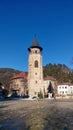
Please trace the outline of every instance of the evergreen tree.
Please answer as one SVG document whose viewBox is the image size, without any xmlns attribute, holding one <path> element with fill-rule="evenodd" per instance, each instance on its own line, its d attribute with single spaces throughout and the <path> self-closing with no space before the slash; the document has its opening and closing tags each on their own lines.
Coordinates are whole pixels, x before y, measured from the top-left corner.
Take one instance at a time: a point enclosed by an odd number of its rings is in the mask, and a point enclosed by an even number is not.
<svg viewBox="0 0 73 130">
<path fill-rule="evenodd" d="M 53 87 L 51 82 L 50 81 L 48 88 L 48 93 L 53 93 Z"/>
</svg>

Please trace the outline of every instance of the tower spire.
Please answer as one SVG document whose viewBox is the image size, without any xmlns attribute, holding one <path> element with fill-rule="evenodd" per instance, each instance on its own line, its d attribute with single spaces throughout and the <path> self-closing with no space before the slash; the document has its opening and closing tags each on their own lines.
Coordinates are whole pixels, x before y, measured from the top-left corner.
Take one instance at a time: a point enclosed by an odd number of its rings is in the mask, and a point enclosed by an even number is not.
<svg viewBox="0 0 73 130">
<path fill-rule="evenodd" d="M 36 47 L 39 46 L 38 40 L 37 39 L 35 34 L 34 38 L 34 42 L 33 40 L 32 46 Z"/>
<path fill-rule="evenodd" d="M 36 36 L 35 34 L 33 42 L 32 41 L 32 45 L 27 49 L 30 51 L 30 48 L 39 48 L 41 52 L 42 50 L 44 49 L 40 46 L 36 37 Z"/>
</svg>

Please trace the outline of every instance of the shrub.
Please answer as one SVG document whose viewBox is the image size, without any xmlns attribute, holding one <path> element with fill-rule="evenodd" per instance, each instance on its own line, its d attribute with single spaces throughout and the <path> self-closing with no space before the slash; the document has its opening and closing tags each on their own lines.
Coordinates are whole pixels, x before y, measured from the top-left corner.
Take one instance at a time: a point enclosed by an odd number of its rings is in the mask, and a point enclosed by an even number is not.
<svg viewBox="0 0 73 130">
<path fill-rule="evenodd" d="M 43 95 L 41 91 L 38 93 L 38 96 L 41 100 L 43 97 Z"/>
</svg>

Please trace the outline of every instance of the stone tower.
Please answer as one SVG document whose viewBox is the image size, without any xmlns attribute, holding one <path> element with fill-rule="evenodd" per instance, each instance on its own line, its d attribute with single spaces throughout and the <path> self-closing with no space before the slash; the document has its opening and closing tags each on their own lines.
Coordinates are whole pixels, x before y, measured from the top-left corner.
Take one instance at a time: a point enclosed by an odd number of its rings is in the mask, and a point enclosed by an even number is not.
<svg viewBox="0 0 73 130">
<path fill-rule="evenodd" d="M 42 48 L 38 43 L 37 39 L 36 38 L 35 36 L 33 43 L 32 44 L 28 49 L 29 51 L 28 68 L 28 86 L 29 96 L 32 97 L 38 97 L 38 93 L 41 92 L 42 92 L 43 95 L 43 76 L 42 61 L 42 57 L 41 53 L 43 49 Z"/>
</svg>

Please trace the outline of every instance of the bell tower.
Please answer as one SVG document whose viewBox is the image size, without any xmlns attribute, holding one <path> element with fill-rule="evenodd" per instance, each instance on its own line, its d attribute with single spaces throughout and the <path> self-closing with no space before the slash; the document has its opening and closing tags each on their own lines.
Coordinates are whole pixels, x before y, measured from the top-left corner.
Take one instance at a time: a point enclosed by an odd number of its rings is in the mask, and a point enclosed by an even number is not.
<svg viewBox="0 0 73 130">
<path fill-rule="evenodd" d="M 29 53 L 28 64 L 28 86 L 29 96 L 32 97 L 38 97 L 38 95 L 41 91 L 43 95 L 43 76 L 42 61 L 42 57 L 41 53 L 43 49 L 38 43 L 37 39 L 36 38 L 35 36 L 33 43 L 32 44 L 28 49 Z"/>
</svg>

